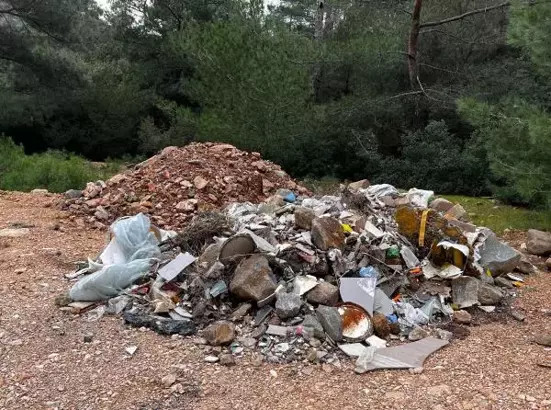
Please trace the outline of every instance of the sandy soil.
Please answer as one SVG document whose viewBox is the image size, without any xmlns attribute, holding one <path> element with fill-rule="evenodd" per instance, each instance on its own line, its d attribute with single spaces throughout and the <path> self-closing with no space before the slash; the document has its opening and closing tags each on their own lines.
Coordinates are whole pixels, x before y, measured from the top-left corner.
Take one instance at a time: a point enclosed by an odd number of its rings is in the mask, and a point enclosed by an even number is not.
<svg viewBox="0 0 551 410">
<path fill-rule="evenodd" d="M 551 350 L 533 343 L 534 336 L 542 332 L 551 332 L 551 274 L 542 272 L 531 277 L 513 306 L 527 316 L 523 323 L 506 316 L 498 316 L 496 320 L 479 320 L 470 329 L 470 335 L 462 340 L 453 340 L 451 344 L 428 359 L 421 375 L 405 371 L 381 371 L 360 375 L 352 373 L 352 363 L 342 362 L 341 368 L 300 363 L 281 366 L 257 364 L 248 355 L 231 368 L 204 362 L 204 347 L 189 339 L 176 339 L 126 327 L 118 317 L 105 317 L 96 323 L 60 310 L 54 305 L 54 298 L 69 288 L 70 284 L 62 275 L 74 269 L 74 262 L 98 254 L 105 242 L 105 233 L 77 226 L 55 207 L 56 196 L 9 193 L 0 193 L 0 229 L 17 224 L 32 224 L 27 235 L 15 238 L 0 238 L 0 409 L 32 408 L 87 409 L 262 409 L 427 409 L 516 409 L 551 408 L 551 369 L 540 364 L 551 364 Z M 179 379 L 171 388 L 166 388 L 160 380 L 173 372 Z M 138 347 L 132 357 L 124 349 L 130 346 Z M 83 342 L 86 334 L 93 334 L 91 343 Z"/>
</svg>

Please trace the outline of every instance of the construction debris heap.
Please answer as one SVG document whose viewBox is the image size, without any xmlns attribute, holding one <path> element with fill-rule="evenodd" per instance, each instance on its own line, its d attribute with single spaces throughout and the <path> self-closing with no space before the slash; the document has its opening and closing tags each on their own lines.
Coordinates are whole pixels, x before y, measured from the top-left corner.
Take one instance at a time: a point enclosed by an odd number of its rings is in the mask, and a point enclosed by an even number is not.
<svg viewBox="0 0 551 410">
<path fill-rule="evenodd" d="M 119 220 L 111 226 L 112 239 L 99 258 L 70 277 L 84 276 L 73 285 L 68 296 L 60 299 L 66 310 L 90 309 L 86 314 L 96 319 L 106 313 L 120 314 L 128 325 L 149 328 L 162 334 L 192 335 L 199 331 L 208 362 L 234 363 L 236 358 L 252 352 L 268 362 L 306 361 L 339 365 L 343 357 L 355 357 L 357 373 L 383 368 L 417 368 L 428 355 L 446 345 L 454 335 L 453 330 L 469 324 L 474 316 L 504 311 L 504 302 L 524 280 L 523 273 L 514 272 L 520 265 L 526 274 L 526 262 L 521 265 L 521 254 L 502 242 L 488 229 L 471 225 L 462 206 L 434 197 L 433 192 L 415 189 L 403 194 L 390 185 L 369 185 L 369 181 L 359 181 L 343 189 L 340 196 L 307 197 L 274 166 L 260 170 L 265 163 L 255 162 L 257 171 L 240 176 L 262 197 L 277 187 L 265 183 L 260 188 L 252 180 L 275 174 L 279 182 L 296 190 L 282 190 L 262 203 L 238 202 L 229 204 L 222 213 L 199 214 L 179 234 L 154 227 L 143 213 Z M 155 166 L 150 162 L 129 174 L 134 178 L 141 172 L 148 177 L 134 190 L 149 197 L 157 191 L 143 187 L 179 184 L 184 196 L 189 189 L 201 198 L 228 192 L 227 200 L 245 198 L 245 192 L 226 180 L 222 170 L 200 174 L 206 182 L 163 174 L 167 169 L 152 173 L 144 170 Z M 163 205 L 160 215 L 152 221 L 183 221 L 187 214 Z M 209 155 L 254 158 L 226 146 L 208 145 Z M 166 188 L 157 200 L 174 204 L 186 201 Z M 162 163 L 167 156 L 172 164 L 185 151 L 169 149 L 154 160 Z M 120 180 L 108 186 L 98 199 L 117 196 Z M 201 163 L 182 166 L 203 169 Z M 213 181 L 223 182 L 220 188 Z"/>
<path fill-rule="evenodd" d="M 85 221 L 101 229 L 121 216 L 136 214 L 141 212 L 150 216 L 154 224 L 162 228 L 171 229 L 180 229 L 198 212 L 224 207 L 229 203 L 246 201 L 261 202 L 281 188 L 289 189 L 301 194 L 308 193 L 306 189 L 298 185 L 277 165 L 261 159 L 260 154 L 241 151 L 229 144 L 195 143 L 182 148 L 174 147 L 167 147 L 158 154 L 137 165 L 133 169 L 114 176 L 106 182 L 102 181 L 90 182 L 83 191 L 73 190 L 66 192 L 62 207 L 69 210 L 75 218 L 85 217 Z"/>
</svg>

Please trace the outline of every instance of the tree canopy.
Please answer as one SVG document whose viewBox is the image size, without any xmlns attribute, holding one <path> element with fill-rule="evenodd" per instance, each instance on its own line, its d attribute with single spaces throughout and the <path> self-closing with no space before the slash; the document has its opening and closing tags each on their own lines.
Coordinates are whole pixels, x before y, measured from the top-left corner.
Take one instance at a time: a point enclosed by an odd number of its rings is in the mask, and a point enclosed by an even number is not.
<svg viewBox="0 0 551 410">
<path fill-rule="evenodd" d="M 111 0 L 106 10 L 92 0 L 0 0 L 0 132 L 12 137 L 30 153 L 56 147 L 96 160 L 127 155 L 149 155 L 167 145 L 182 145 L 194 140 L 225 141 L 258 152 L 277 162 L 295 176 L 332 176 L 351 179 L 367 177 L 375 182 L 391 182 L 403 188 L 419 186 L 447 193 L 483 195 L 492 193 L 516 202 L 551 207 L 550 157 L 551 55 L 551 3 L 546 1 L 456 0 L 445 2 L 434 0 L 285 0 L 267 5 L 259 0 Z"/>
</svg>

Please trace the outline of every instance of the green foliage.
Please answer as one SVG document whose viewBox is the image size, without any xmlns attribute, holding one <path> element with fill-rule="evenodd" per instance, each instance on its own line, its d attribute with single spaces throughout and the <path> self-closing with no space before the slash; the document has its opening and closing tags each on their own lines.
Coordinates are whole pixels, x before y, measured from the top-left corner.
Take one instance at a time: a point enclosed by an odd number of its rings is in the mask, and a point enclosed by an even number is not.
<svg viewBox="0 0 551 410">
<path fill-rule="evenodd" d="M 549 37 L 551 34 L 551 4 L 547 3 L 541 3 L 525 7 L 519 4 L 513 7 L 509 37 L 510 43 L 523 49 L 526 55 L 535 65 L 542 75 L 549 77 L 551 72 L 551 48 L 549 44 Z"/>
<path fill-rule="evenodd" d="M 22 147 L 14 144 L 12 140 L 0 135 L 0 190 L 29 191 L 36 188 L 44 188 L 51 192 L 63 192 L 69 189 L 83 189 L 87 182 L 107 178 L 118 171 L 118 165 L 114 163 L 105 165 L 95 165 L 75 155 L 57 151 L 49 151 L 41 154 L 25 155 Z"/>
<path fill-rule="evenodd" d="M 497 106 L 493 106 L 470 99 L 465 99 L 460 104 L 460 112 L 478 128 L 479 135 L 483 136 L 486 146 L 491 169 L 496 176 L 505 180 L 508 186 L 516 191 L 521 199 L 530 204 L 551 207 L 551 116 L 547 113 L 538 108 L 521 101 L 505 101 Z"/>
<path fill-rule="evenodd" d="M 481 226 L 485 226 L 500 234 L 506 229 L 517 230 L 537 229 L 547 231 L 551 231 L 551 210 L 532 210 L 521 207 L 516 207 L 505 205 L 494 199 L 486 198 L 477 198 L 462 196 L 444 195 L 445 198 L 455 203 L 459 203 L 465 208 L 474 224 Z"/>
<path fill-rule="evenodd" d="M 402 151 L 400 157 L 396 158 L 389 157 L 385 159 L 380 179 L 403 188 L 418 187 L 432 190 L 443 193 L 452 193 L 469 192 L 473 195 L 482 195 L 488 193 L 487 183 L 484 178 L 486 165 L 484 159 L 484 153 L 476 149 L 473 143 L 468 149 L 463 146 L 462 142 L 450 133 L 444 121 L 433 121 L 428 124 L 424 130 L 406 134 L 402 139 Z"/>
</svg>

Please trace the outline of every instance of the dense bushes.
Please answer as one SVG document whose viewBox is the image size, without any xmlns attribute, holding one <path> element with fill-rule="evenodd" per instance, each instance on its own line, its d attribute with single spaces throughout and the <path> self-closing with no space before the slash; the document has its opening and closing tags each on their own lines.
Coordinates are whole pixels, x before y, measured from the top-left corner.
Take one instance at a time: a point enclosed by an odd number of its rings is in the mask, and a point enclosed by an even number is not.
<svg viewBox="0 0 551 410">
<path fill-rule="evenodd" d="M 37 188 L 44 188 L 51 192 L 63 192 L 72 188 L 83 188 L 87 182 L 106 178 L 116 171 L 118 167 L 116 163 L 95 165 L 78 156 L 58 151 L 49 151 L 41 154 L 25 155 L 23 148 L 14 144 L 12 140 L 0 135 L 0 189 L 6 190 L 27 191 Z"/>
</svg>

